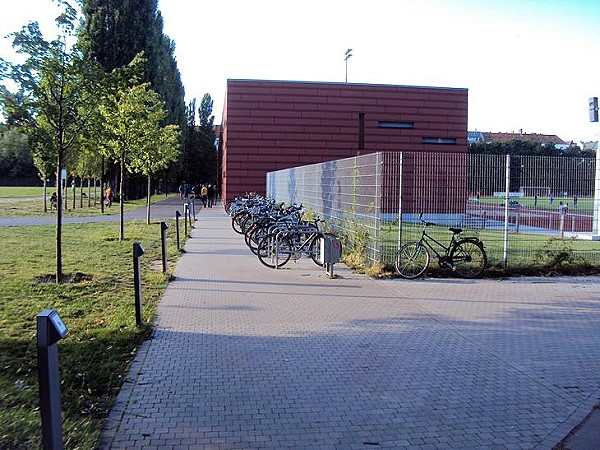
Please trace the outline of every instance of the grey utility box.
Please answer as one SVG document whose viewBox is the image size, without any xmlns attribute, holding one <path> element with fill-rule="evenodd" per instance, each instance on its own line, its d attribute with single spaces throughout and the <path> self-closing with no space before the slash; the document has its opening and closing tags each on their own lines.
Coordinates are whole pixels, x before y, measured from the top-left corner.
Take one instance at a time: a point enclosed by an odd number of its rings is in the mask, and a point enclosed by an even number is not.
<svg viewBox="0 0 600 450">
<path fill-rule="evenodd" d="M 320 262 L 325 265 L 330 264 L 338 263 L 340 260 L 342 252 L 342 247 L 341 243 L 337 238 L 333 236 L 325 235 L 320 242 L 321 246 L 320 251 Z"/>
</svg>

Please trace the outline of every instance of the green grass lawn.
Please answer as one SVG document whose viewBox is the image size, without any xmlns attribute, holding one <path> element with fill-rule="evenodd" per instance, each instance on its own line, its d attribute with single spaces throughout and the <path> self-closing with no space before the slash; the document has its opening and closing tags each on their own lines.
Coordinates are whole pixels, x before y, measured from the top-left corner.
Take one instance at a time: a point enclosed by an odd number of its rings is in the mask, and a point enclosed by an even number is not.
<svg viewBox="0 0 600 450">
<path fill-rule="evenodd" d="M 43 187 L 26 187 L 0 186 L 0 198 L 14 198 L 35 197 L 39 197 L 43 196 Z"/>
<path fill-rule="evenodd" d="M 48 199 L 48 210 L 44 213 L 44 204 L 42 198 L 27 199 L 24 197 L 15 198 L 12 200 L 6 197 L 0 201 L 0 218 L 21 217 L 55 216 L 57 212 L 49 210 L 49 196 Z M 94 206 L 92 197 L 91 206 L 87 206 L 87 198 L 83 198 L 83 206 L 82 208 L 78 190 L 77 190 L 74 207 L 71 195 L 68 200 L 67 209 L 62 208 L 65 217 L 90 217 L 102 215 L 101 206 L 99 202 Z M 146 205 L 146 198 L 125 202 L 125 211 L 129 211 Z M 104 214 L 119 214 L 119 204 L 114 202 L 111 208 L 105 207 Z M 162 195 L 151 195 L 151 203 L 164 200 L 166 196 Z M 176 194 L 170 194 L 171 197 Z"/>
<path fill-rule="evenodd" d="M 547 196 L 539 196 L 536 202 L 534 197 L 515 197 L 511 199 L 518 202 L 522 207 L 531 208 L 535 208 L 541 210 L 547 210 L 558 211 L 559 203 L 568 204 L 570 212 L 580 211 L 581 212 L 588 212 L 593 211 L 594 199 L 592 198 L 578 198 L 577 204 L 577 208 L 574 207 L 573 197 L 554 197 L 551 204 Z M 484 204 L 504 205 L 504 198 L 496 197 L 480 197 L 479 203 Z"/>
<path fill-rule="evenodd" d="M 63 416 L 63 436 L 65 448 L 92 449 L 97 446 L 102 424 L 108 413 L 138 347 L 149 334 L 150 327 L 136 328 L 132 265 L 132 242 L 139 239 L 147 253 L 141 258 L 143 287 L 143 315 L 146 322 L 151 322 L 157 304 L 167 284 L 169 275 L 162 272 L 159 223 L 127 222 L 125 230 L 128 240 L 118 242 L 118 223 L 63 224 L 63 271 L 73 282 L 57 285 L 47 280 L 55 274 L 55 235 L 53 226 L 18 227 L 0 228 L 3 250 L 0 256 L 0 393 L 0 449 L 41 448 L 41 424 L 36 363 L 36 314 L 47 308 L 56 308 L 69 330 L 68 337 L 58 344 L 61 375 L 61 389 Z M 168 234 L 168 258 L 172 265 L 179 256 L 174 241 L 175 228 L 172 222 Z"/>
</svg>

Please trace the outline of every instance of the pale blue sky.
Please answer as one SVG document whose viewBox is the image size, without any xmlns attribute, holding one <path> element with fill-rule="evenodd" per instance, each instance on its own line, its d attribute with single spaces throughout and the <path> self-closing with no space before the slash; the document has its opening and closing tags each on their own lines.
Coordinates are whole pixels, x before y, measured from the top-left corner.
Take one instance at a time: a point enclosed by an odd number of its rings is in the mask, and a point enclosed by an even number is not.
<svg viewBox="0 0 600 450">
<path fill-rule="evenodd" d="M 565 140 L 598 140 L 600 124 L 588 122 L 588 97 L 600 96 L 600 0 L 373 0 L 369 2 L 350 0 L 305 0 L 298 2 L 275 0 L 216 0 L 211 2 L 195 0 L 158 0 L 165 22 L 165 32 L 176 42 L 176 54 L 188 101 L 207 92 L 213 97 L 216 122 L 220 121 L 227 78 L 245 78 L 343 82 L 345 75 L 344 51 L 353 47 L 353 55 L 348 62 L 348 82 L 469 88 L 469 130 L 475 130 L 556 134 Z M 29 21 L 54 17 L 50 0 L 21 0 L 1 15 L 0 31 L 3 36 Z M 0 55 L 7 57 L 7 41 L 0 44 Z"/>
</svg>

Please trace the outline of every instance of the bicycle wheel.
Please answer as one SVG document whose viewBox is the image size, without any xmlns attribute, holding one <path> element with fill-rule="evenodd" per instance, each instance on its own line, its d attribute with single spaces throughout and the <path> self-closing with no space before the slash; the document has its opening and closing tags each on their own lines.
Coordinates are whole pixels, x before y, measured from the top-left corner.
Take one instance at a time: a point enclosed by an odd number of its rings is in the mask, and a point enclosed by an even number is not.
<svg viewBox="0 0 600 450">
<path fill-rule="evenodd" d="M 279 268 L 286 264 L 290 259 L 293 252 L 293 248 L 288 238 L 284 237 L 277 238 L 278 233 L 273 233 L 266 236 L 259 244 L 257 250 L 257 255 L 261 263 L 270 268 Z"/>
<path fill-rule="evenodd" d="M 256 255 L 259 243 L 264 239 L 268 233 L 268 227 L 262 226 L 258 226 L 249 232 L 248 246 L 252 252 Z"/>
<path fill-rule="evenodd" d="M 239 234 L 244 234 L 241 227 L 242 222 L 247 219 L 250 215 L 247 211 L 242 211 L 235 214 L 232 219 L 232 227 L 235 232 Z"/>
<path fill-rule="evenodd" d="M 325 265 L 320 262 L 321 244 L 321 240 L 324 238 L 321 236 L 317 236 L 310 244 L 308 252 L 312 261 L 321 268 Z"/>
<path fill-rule="evenodd" d="M 428 249 L 419 242 L 415 241 L 404 245 L 397 252 L 395 260 L 395 266 L 398 273 L 402 278 L 412 279 L 416 278 L 424 274 L 429 264 L 430 256 Z"/>
<path fill-rule="evenodd" d="M 474 278 L 480 276 L 485 269 L 487 264 L 487 256 L 483 247 L 478 241 L 464 239 L 457 242 L 452 249 L 449 256 L 450 259 L 449 263 L 453 270 L 460 276 L 464 278 Z"/>
<path fill-rule="evenodd" d="M 314 263 L 321 267 L 326 266 L 320 262 L 321 252 L 321 241 L 323 238 L 322 236 L 318 236 L 311 244 L 309 250 L 310 257 Z M 336 237 L 329 233 L 324 233 L 325 237 L 326 236 Z"/>
</svg>

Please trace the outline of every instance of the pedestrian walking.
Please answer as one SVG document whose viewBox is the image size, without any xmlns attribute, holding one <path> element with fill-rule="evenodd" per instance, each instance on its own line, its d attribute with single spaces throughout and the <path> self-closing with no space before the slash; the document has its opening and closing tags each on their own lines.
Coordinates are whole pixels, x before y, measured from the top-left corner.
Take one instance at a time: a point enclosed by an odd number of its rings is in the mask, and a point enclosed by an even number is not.
<svg viewBox="0 0 600 450">
<path fill-rule="evenodd" d="M 203 206 L 206 207 L 207 207 L 208 195 L 208 189 L 206 185 L 204 184 L 203 184 L 200 190 L 200 194 Z"/>
<path fill-rule="evenodd" d="M 212 207 L 214 203 L 214 199 L 215 191 L 214 186 L 211 184 L 209 184 L 207 188 L 208 203 L 208 207 L 210 208 Z"/>
<path fill-rule="evenodd" d="M 110 185 L 108 185 L 105 191 L 105 204 L 107 207 L 111 207 L 112 206 L 113 198 L 113 191 Z"/>
</svg>

